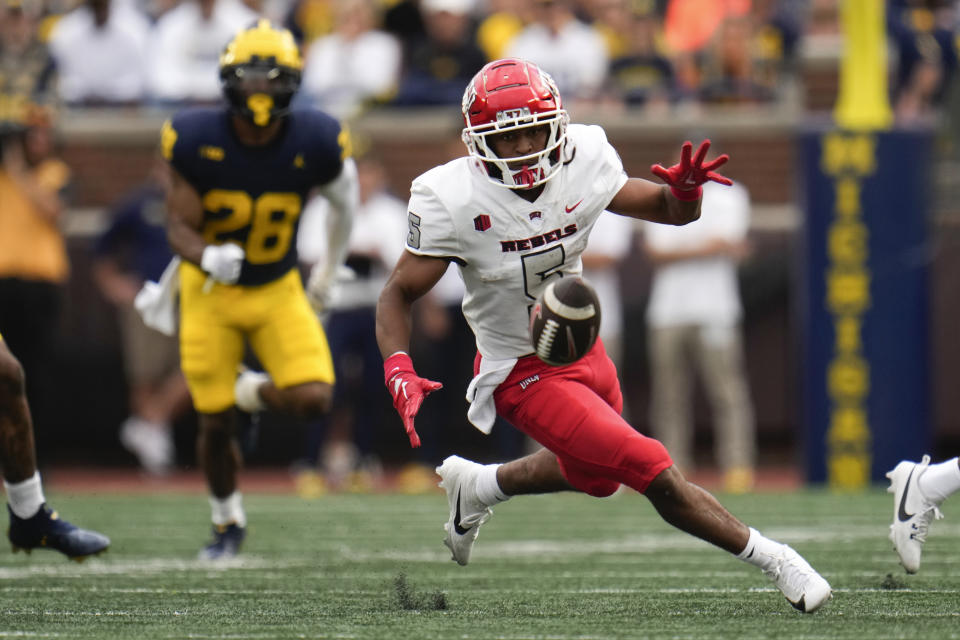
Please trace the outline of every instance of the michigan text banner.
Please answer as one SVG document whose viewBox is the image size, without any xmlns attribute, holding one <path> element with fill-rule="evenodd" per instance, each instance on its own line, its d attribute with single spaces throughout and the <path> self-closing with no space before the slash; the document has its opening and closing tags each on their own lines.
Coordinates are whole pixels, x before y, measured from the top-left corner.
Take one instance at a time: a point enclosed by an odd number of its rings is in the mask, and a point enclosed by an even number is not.
<svg viewBox="0 0 960 640">
<path fill-rule="evenodd" d="M 804 222 L 800 230 L 798 300 L 802 367 L 802 404 L 807 480 L 840 489 L 859 489 L 877 481 L 901 459 L 918 459 L 928 448 L 930 429 L 930 391 L 928 273 L 930 254 L 928 231 L 932 136 L 926 131 L 848 131 L 832 129 L 813 129 L 803 132 L 800 143 L 800 185 Z"/>
</svg>

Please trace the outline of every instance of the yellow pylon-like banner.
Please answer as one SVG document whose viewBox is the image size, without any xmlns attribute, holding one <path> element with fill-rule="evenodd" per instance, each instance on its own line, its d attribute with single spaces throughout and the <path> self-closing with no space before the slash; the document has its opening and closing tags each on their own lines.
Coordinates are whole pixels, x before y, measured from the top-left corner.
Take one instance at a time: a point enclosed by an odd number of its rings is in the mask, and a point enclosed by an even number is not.
<svg viewBox="0 0 960 640">
<path fill-rule="evenodd" d="M 873 130 L 888 129 L 893 122 L 888 93 L 885 21 L 885 0 L 841 0 L 841 23 L 844 39 L 844 49 L 840 70 L 839 94 L 834 113 L 835 122 L 840 128 L 855 130 Z"/>
</svg>

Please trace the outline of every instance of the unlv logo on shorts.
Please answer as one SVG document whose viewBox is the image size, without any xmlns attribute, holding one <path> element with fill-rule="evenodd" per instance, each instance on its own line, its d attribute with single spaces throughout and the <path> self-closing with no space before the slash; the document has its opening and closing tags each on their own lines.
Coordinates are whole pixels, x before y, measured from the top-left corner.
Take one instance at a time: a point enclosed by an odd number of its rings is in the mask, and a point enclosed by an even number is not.
<svg viewBox="0 0 960 640">
<path fill-rule="evenodd" d="M 481 214 L 474 218 L 473 222 L 476 230 L 482 232 L 488 230 L 491 226 L 491 221 L 489 215 Z"/>
</svg>

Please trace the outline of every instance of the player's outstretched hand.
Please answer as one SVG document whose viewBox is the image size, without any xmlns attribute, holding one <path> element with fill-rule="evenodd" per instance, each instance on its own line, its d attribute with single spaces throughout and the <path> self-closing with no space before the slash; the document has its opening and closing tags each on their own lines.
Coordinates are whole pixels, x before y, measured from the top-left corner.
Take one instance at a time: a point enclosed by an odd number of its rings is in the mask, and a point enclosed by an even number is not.
<svg viewBox="0 0 960 640">
<path fill-rule="evenodd" d="M 384 364 L 385 383 L 393 399 L 393 405 L 401 417 L 412 447 L 417 448 L 421 443 L 420 439 L 414 428 L 414 419 L 425 397 L 434 391 L 443 387 L 441 383 L 419 377 L 414 370 L 411 358 L 405 352 L 398 352 L 388 357 Z"/>
<path fill-rule="evenodd" d="M 694 156 L 692 152 L 692 144 L 689 140 L 683 143 L 679 163 L 667 168 L 659 164 L 653 165 L 650 171 L 669 185 L 674 196 L 682 200 L 696 200 L 701 196 L 702 190 L 701 185 L 710 180 L 726 185 L 731 185 L 733 181 L 714 171 L 729 160 L 728 154 L 723 154 L 706 163 L 705 159 L 711 143 L 709 139 L 702 141 Z"/>
</svg>

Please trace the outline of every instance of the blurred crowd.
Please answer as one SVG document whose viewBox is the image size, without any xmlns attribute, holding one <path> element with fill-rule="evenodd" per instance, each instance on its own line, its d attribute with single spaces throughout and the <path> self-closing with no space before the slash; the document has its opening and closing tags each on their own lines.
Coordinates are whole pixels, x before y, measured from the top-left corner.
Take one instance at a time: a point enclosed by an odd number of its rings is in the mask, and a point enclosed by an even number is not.
<svg viewBox="0 0 960 640">
<path fill-rule="evenodd" d="M 464 83 L 487 61 L 506 56 L 528 58 L 552 74 L 566 100 L 614 108 L 694 104 L 769 103 L 784 99 L 796 75 L 800 45 L 806 30 L 817 30 L 839 11 L 835 0 L 3 0 L 0 41 L 0 91 L 5 121 L 18 106 L 9 103 L 11 96 L 28 96 L 33 102 L 79 106 L 177 106 L 215 102 L 219 97 L 217 62 L 222 47 L 236 31 L 261 15 L 292 29 L 305 51 L 304 82 L 299 99 L 345 119 L 380 105 L 412 106 L 460 103 Z M 907 118 L 941 99 L 956 64 L 957 4 L 946 0 L 888 0 L 887 23 L 895 60 L 892 83 L 897 110 Z"/>
<path fill-rule="evenodd" d="M 776 100 L 784 78 L 795 64 L 798 43 L 809 8 L 806 0 L 425 0 L 4 0 L 2 52 L 5 84 L 12 85 L 7 73 L 15 73 L 19 88 L 43 102 L 59 101 L 68 105 L 177 105 L 213 102 L 219 98 L 217 59 L 222 48 L 233 33 L 262 15 L 293 30 L 306 53 L 302 99 L 345 119 L 372 106 L 458 104 L 466 82 L 486 61 L 506 56 L 526 57 L 548 70 L 569 100 L 618 105 L 658 105 L 690 101 L 722 102 L 767 102 Z M 56 67 L 57 82 L 51 82 L 49 68 Z"/>
</svg>

